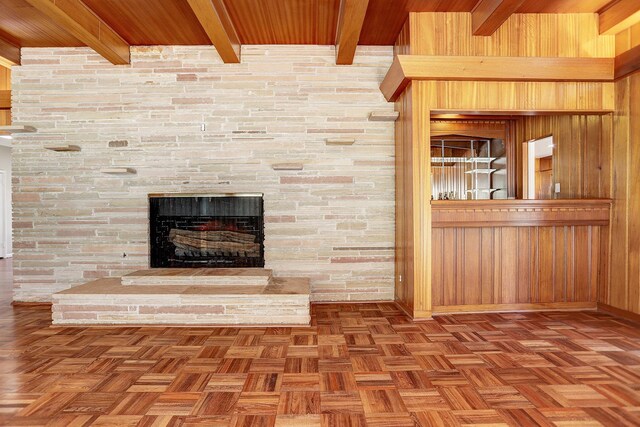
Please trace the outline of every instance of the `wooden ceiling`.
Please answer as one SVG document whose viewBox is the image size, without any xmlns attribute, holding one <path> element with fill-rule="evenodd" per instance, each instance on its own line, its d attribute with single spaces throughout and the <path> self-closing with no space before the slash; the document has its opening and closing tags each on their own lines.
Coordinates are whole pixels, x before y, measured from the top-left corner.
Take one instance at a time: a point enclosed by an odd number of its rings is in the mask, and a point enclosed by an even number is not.
<svg viewBox="0 0 640 427">
<path fill-rule="evenodd" d="M 475 7 L 484 15 L 478 35 L 493 31 L 512 13 L 595 13 L 617 8 L 629 16 L 639 9 L 640 0 L 0 0 L 0 56 L 6 57 L 6 47 L 49 47 L 89 45 L 102 54 L 93 44 L 98 38 L 99 44 L 107 45 L 111 38 L 118 38 L 118 46 L 127 45 L 200 45 L 213 44 L 220 50 L 213 38 L 229 37 L 233 46 L 235 36 L 237 44 L 309 44 L 334 45 L 341 36 L 349 51 L 356 43 L 362 45 L 393 45 L 410 11 L 435 12 L 473 12 Z M 618 10 L 610 13 L 613 30 L 619 29 Z M 341 20 L 341 7 L 349 15 Z M 74 26 L 73 19 L 84 29 Z M 63 14 L 57 13 L 56 8 L 63 9 Z M 359 12 L 364 17 L 356 21 Z M 112 31 L 105 36 L 105 28 Z"/>
</svg>

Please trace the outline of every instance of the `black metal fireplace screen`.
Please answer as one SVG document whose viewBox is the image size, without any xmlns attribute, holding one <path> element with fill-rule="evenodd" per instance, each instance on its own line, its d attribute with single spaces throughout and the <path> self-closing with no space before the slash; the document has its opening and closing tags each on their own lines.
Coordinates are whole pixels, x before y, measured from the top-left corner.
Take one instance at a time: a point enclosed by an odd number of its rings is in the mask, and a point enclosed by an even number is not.
<svg viewBox="0 0 640 427">
<path fill-rule="evenodd" d="M 150 243 L 150 267 L 155 268 L 184 268 L 207 267 L 231 268 L 252 267 L 264 267 L 264 231 L 263 196 L 256 194 L 223 194 L 219 195 L 196 195 L 192 196 L 172 195 L 149 195 Z"/>
</svg>

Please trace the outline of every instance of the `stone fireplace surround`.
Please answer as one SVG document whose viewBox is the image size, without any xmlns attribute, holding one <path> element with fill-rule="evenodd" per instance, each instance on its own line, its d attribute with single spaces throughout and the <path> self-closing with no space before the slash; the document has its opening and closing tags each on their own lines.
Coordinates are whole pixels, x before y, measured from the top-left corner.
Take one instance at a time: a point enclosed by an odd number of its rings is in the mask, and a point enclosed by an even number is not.
<svg viewBox="0 0 640 427">
<path fill-rule="evenodd" d="M 265 266 L 276 277 L 308 277 L 313 301 L 393 300 L 394 170 L 393 122 L 368 121 L 370 112 L 393 112 L 393 104 L 387 103 L 377 87 L 392 62 L 392 47 L 358 47 L 354 66 L 335 66 L 335 48 L 326 46 L 243 46 L 242 64 L 223 64 L 211 46 L 132 47 L 130 66 L 114 66 L 87 48 L 23 48 L 21 65 L 12 72 L 13 121 L 35 126 L 39 131 L 13 140 L 14 177 L 15 301 L 52 301 L 54 293 L 97 279 L 115 278 L 149 267 L 148 193 L 243 193 L 259 191 L 265 194 Z M 74 144 L 82 148 L 79 152 L 60 153 L 44 150 L 45 144 Z M 108 167 L 132 168 L 136 174 L 110 175 L 99 172 Z M 277 170 L 274 165 L 289 161 L 303 165 L 299 170 Z M 355 143 L 345 146 L 327 144 L 330 138 L 351 138 Z"/>
</svg>

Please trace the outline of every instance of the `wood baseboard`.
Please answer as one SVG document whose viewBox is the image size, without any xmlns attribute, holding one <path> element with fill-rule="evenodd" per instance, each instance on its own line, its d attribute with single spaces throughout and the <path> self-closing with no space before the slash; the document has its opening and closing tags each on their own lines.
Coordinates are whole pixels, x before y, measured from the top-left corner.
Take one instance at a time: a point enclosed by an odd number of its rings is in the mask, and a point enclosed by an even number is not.
<svg viewBox="0 0 640 427">
<path fill-rule="evenodd" d="M 496 312 L 514 312 L 521 311 L 525 312 L 532 311 L 542 311 L 563 310 L 567 311 L 576 310 L 596 310 L 597 306 L 595 302 L 562 302 L 558 303 L 528 303 L 506 304 L 463 305 L 441 306 L 433 306 L 433 315 L 437 315 L 461 313 Z"/>
<path fill-rule="evenodd" d="M 640 323 L 640 314 L 625 310 L 607 304 L 599 303 L 597 305 L 597 309 L 599 312 L 603 312 L 611 315 L 617 317 L 635 322 Z"/>
<path fill-rule="evenodd" d="M 11 304 L 12 306 L 16 307 L 47 308 L 51 309 L 52 303 L 50 302 L 39 302 L 17 301 L 12 301 Z"/>
</svg>

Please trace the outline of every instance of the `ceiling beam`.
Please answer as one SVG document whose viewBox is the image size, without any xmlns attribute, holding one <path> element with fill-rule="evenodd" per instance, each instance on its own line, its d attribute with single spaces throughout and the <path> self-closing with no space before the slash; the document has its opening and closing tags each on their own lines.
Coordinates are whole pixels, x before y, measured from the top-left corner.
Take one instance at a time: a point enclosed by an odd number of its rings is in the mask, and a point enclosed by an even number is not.
<svg viewBox="0 0 640 427">
<path fill-rule="evenodd" d="M 478 36 L 491 36 L 524 2 L 524 0 L 479 0 L 476 4 L 472 11 L 472 27 L 473 35 Z"/>
<path fill-rule="evenodd" d="M 93 49 L 107 60 L 116 65 L 130 64 L 130 47 L 128 43 L 80 0 L 24 0 L 82 42 Z"/>
<path fill-rule="evenodd" d="M 238 35 L 222 0 L 188 0 L 189 5 L 217 51 L 224 63 L 240 63 L 240 56 L 241 46 Z"/>
<path fill-rule="evenodd" d="M 462 56 L 396 55 L 393 62 L 382 83 L 380 88 L 387 101 L 396 101 L 411 81 L 418 80 L 441 81 L 486 81 L 567 82 L 611 82 L 614 78 L 614 58 L 533 57 L 496 57 Z"/>
<path fill-rule="evenodd" d="M 0 35 L 0 65 L 8 68 L 14 65 L 20 65 L 20 47 L 15 43 Z"/>
<path fill-rule="evenodd" d="M 600 34 L 612 35 L 626 29 L 639 22 L 640 22 L 640 1 L 636 0 L 621 0 L 617 2 L 614 2 L 611 6 L 599 13 L 599 26 Z"/>
<path fill-rule="evenodd" d="M 339 13 L 338 24 L 336 35 L 336 64 L 341 65 L 351 65 L 353 62 L 368 6 L 369 0 L 341 0 Z"/>
<path fill-rule="evenodd" d="M 615 57 L 615 79 L 619 79 L 624 77 L 632 73 L 640 70 L 640 45 L 631 49 L 620 54 Z"/>
</svg>

